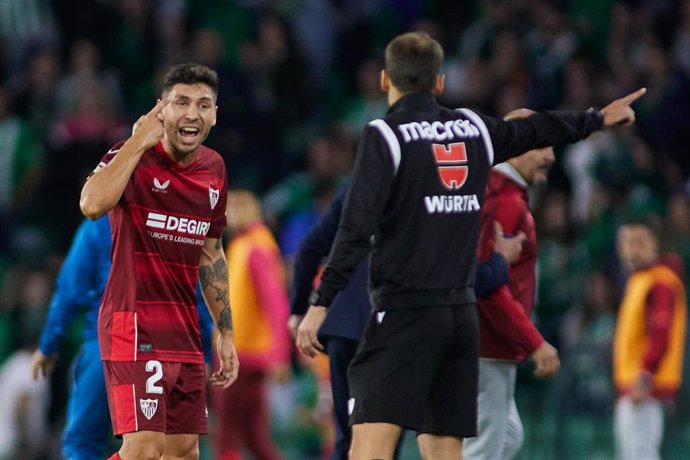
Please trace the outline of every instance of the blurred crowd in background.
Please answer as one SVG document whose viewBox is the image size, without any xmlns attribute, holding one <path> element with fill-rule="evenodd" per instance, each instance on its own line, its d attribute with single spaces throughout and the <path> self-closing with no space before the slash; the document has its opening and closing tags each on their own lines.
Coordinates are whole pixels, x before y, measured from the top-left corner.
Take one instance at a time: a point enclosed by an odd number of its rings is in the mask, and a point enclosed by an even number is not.
<svg viewBox="0 0 690 460">
<path fill-rule="evenodd" d="M 225 157 L 230 187 L 250 189 L 262 198 L 263 212 L 280 245 L 288 275 L 299 242 L 349 174 L 359 134 L 367 122 L 384 114 L 388 104 L 377 86 L 384 46 L 396 33 L 423 29 L 442 43 L 445 50 L 446 93 L 439 99 L 445 106 L 469 107 L 498 117 L 515 108 L 581 110 L 606 103 L 644 85 L 649 91 L 636 105 L 636 126 L 596 133 L 580 144 L 557 147 L 558 160 L 547 186 L 533 192 L 532 201 L 539 237 L 538 295 L 535 321 L 546 339 L 560 350 L 563 367 L 556 381 L 545 383 L 532 380 L 528 363 L 520 371 L 517 398 L 525 425 L 526 441 L 520 459 L 613 458 L 611 348 L 617 305 L 626 278 L 615 256 L 615 229 L 620 219 L 634 215 L 656 216 L 664 230 L 663 243 L 690 263 L 690 0 L 472 0 L 1 0 L 0 5 L 0 364 L 0 395 L 15 387 L 15 402 L 0 396 L 0 443 L 20 442 L 27 460 L 55 452 L 63 424 L 70 355 L 79 344 L 77 327 L 51 382 L 33 383 L 21 370 L 20 360 L 35 349 L 57 272 L 81 216 L 78 203 L 82 181 L 112 144 L 128 136 L 133 122 L 155 104 L 162 75 L 170 64 L 193 61 L 213 67 L 220 75 L 218 122 L 205 143 Z M 273 384 L 273 435 L 287 459 L 323 458 L 331 440 L 327 378 L 295 357 L 292 375 Z M 668 424 L 663 458 L 681 458 L 690 448 L 690 365 L 686 365 L 684 390 Z M 14 441 L 3 440 L 18 406 L 40 400 L 28 417 L 22 417 Z"/>
</svg>

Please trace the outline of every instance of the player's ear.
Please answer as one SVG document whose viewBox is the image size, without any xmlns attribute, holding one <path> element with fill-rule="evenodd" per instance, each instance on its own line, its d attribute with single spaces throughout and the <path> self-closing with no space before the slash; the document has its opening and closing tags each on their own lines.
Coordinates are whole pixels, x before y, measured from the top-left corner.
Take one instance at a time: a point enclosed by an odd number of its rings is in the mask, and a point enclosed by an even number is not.
<svg viewBox="0 0 690 460">
<path fill-rule="evenodd" d="M 436 77 L 435 86 L 434 84 L 433 94 L 437 96 L 443 93 L 444 89 L 445 81 L 445 74 L 438 74 Z"/>
<path fill-rule="evenodd" d="M 380 87 L 383 92 L 387 92 L 389 91 L 391 86 L 390 77 L 386 69 L 382 69 L 380 73 Z"/>
<path fill-rule="evenodd" d="M 217 111 L 218 107 L 216 106 L 215 105 L 213 118 L 212 125 L 213 126 L 215 126 L 217 119 Z"/>
</svg>

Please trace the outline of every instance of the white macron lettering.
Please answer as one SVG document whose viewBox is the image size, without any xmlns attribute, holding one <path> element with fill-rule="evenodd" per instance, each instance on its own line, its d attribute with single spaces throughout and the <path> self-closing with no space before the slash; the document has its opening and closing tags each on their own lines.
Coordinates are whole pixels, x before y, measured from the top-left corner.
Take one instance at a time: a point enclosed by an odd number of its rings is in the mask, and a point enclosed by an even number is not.
<svg viewBox="0 0 690 460">
<path fill-rule="evenodd" d="M 480 130 L 468 120 L 457 119 L 444 122 L 436 121 L 431 123 L 427 121 L 417 122 L 413 122 L 399 125 L 398 128 L 402 135 L 405 143 L 420 140 L 428 140 L 441 141 L 452 140 L 458 138 L 474 138 L 480 136 Z"/>
<path fill-rule="evenodd" d="M 445 195 L 425 196 L 424 199 L 428 214 L 448 214 L 461 213 L 476 212 L 480 210 L 479 200 L 476 194 L 470 195 Z"/>
</svg>

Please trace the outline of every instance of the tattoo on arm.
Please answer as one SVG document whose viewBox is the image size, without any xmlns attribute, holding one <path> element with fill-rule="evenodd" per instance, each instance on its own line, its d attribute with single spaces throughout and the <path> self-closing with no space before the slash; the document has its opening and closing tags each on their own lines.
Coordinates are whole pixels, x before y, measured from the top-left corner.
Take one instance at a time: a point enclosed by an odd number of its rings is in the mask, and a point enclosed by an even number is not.
<svg viewBox="0 0 690 460">
<path fill-rule="evenodd" d="M 213 300 L 216 304 L 220 303 L 221 310 L 218 318 L 217 326 L 220 331 L 233 330 L 233 325 L 229 299 L 228 284 L 228 276 L 227 263 L 223 257 L 219 257 L 211 264 L 201 265 L 199 271 L 199 278 L 202 290 L 209 301 Z M 212 289 L 211 293 L 207 292 Z"/>
<path fill-rule="evenodd" d="M 220 314 L 220 318 L 217 325 L 219 331 L 222 332 L 230 330 L 233 330 L 233 324 L 232 317 L 229 307 L 224 307 Z"/>
</svg>

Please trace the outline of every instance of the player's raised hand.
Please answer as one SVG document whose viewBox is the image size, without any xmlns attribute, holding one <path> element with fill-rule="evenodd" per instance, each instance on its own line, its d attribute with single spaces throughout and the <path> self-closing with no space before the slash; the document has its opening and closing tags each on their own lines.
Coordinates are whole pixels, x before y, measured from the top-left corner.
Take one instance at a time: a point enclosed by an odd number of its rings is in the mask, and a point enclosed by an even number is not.
<svg viewBox="0 0 690 460">
<path fill-rule="evenodd" d="M 311 306 L 298 328 L 296 342 L 297 348 L 306 356 L 312 358 L 316 357 L 320 351 L 324 350 L 323 346 L 319 341 L 317 337 L 318 331 L 326 318 L 327 310 L 324 306 Z"/>
<path fill-rule="evenodd" d="M 163 116 L 162 112 L 167 105 L 171 103 L 175 96 L 175 91 L 170 91 L 169 95 L 158 101 L 151 111 L 139 118 L 132 128 L 132 138 L 136 139 L 142 149 L 147 149 L 156 145 L 162 138 L 164 134 Z"/>
<path fill-rule="evenodd" d="M 36 380 L 40 377 L 46 377 L 51 374 L 55 367 L 57 359 L 57 354 L 47 355 L 43 354 L 40 350 L 36 350 L 32 358 L 32 375 L 34 380 Z"/>
<path fill-rule="evenodd" d="M 218 335 L 217 344 L 217 348 L 219 356 L 220 365 L 220 369 L 212 374 L 210 378 L 211 383 L 224 389 L 229 387 L 237 378 L 239 373 L 239 360 L 235 349 L 233 336 L 231 332 L 223 332 Z"/>
<path fill-rule="evenodd" d="M 560 367 L 560 361 L 557 350 L 545 340 L 532 354 L 531 356 L 535 363 L 536 367 L 534 373 L 535 377 L 542 379 L 549 379 L 555 377 Z"/>
<path fill-rule="evenodd" d="M 641 88 L 636 91 L 622 98 L 616 100 L 611 103 L 602 110 L 604 117 L 604 122 L 603 127 L 606 128 L 621 125 L 626 126 L 635 122 L 635 113 L 630 105 L 646 93 L 646 88 Z"/>
</svg>

